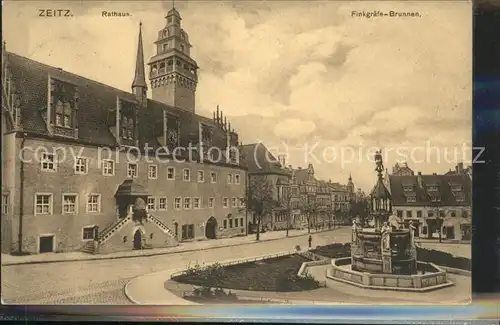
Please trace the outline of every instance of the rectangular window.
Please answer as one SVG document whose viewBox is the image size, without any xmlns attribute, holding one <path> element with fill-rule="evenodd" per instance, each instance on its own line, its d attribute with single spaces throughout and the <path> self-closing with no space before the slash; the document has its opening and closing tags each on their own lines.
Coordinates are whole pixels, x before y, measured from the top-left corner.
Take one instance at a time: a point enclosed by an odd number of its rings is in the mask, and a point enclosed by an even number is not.
<svg viewBox="0 0 500 325">
<path fill-rule="evenodd" d="M 89 240 L 93 240 L 94 238 L 94 226 L 87 226 L 89 227 L 84 227 L 82 230 L 82 240 L 86 241 Z"/>
<path fill-rule="evenodd" d="M 223 220 L 223 228 L 226 229 L 227 229 L 227 220 Z"/>
<path fill-rule="evenodd" d="M 155 210 L 156 205 L 155 204 L 155 199 L 154 197 L 151 197 L 147 198 L 147 210 Z"/>
<path fill-rule="evenodd" d="M 238 223 L 239 219 L 235 219 L 235 227 L 238 227 Z"/>
<path fill-rule="evenodd" d="M 211 172 L 211 183 L 216 183 L 217 181 L 217 173 L 215 172 Z"/>
<path fill-rule="evenodd" d="M 244 226 L 243 218 L 240 218 L 240 223 L 241 227 L 245 227 Z"/>
<path fill-rule="evenodd" d="M 239 174 L 235 174 L 234 176 L 235 184 L 240 184 L 240 176 Z"/>
<path fill-rule="evenodd" d="M 133 163 L 128 163 L 127 174 L 128 177 L 132 178 L 136 178 L 138 175 L 138 168 L 137 164 Z"/>
<path fill-rule="evenodd" d="M 7 215 L 9 212 L 9 195 L 7 194 L 3 194 L 2 197 L 2 207 L 1 214 L 3 215 Z"/>
<path fill-rule="evenodd" d="M 233 228 L 233 220 L 231 219 L 229 219 L 229 228 Z"/>
<path fill-rule="evenodd" d="M 412 211 L 406 211 L 406 217 L 409 219 L 413 218 L 412 217 Z"/>
<path fill-rule="evenodd" d="M 174 207 L 176 210 L 180 210 L 181 208 L 181 199 L 180 197 L 176 197 L 174 200 Z"/>
<path fill-rule="evenodd" d="M 398 218 L 403 218 L 403 211 L 397 211 L 397 214 Z"/>
<path fill-rule="evenodd" d="M 193 208 L 198 209 L 200 208 L 200 198 L 193 198 Z"/>
<path fill-rule="evenodd" d="M 465 196 L 462 194 L 456 194 L 455 196 L 455 200 L 458 202 L 464 202 L 465 200 Z"/>
<path fill-rule="evenodd" d="M 72 214 L 76 213 L 77 203 L 77 196 L 75 195 L 63 195 L 63 214 Z"/>
<path fill-rule="evenodd" d="M 52 153 L 42 153 L 41 166 L 42 171 L 54 171 L 56 170 L 55 159 L 55 155 Z"/>
<path fill-rule="evenodd" d="M 35 196 L 35 215 L 39 214 L 41 215 L 45 215 L 52 214 L 52 194 L 39 194 Z"/>
<path fill-rule="evenodd" d="M 233 182 L 233 176 L 230 172 L 228 175 L 228 184 L 232 184 Z"/>
<path fill-rule="evenodd" d="M 439 216 L 440 214 L 440 218 L 444 218 L 446 214 L 445 213 L 444 211 L 440 211 Z"/>
<path fill-rule="evenodd" d="M 456 217 L 456 212 L 454 211 L 452 211 L 451 214 L 452 217 Z"/>
<path fill-rule="evenodd" d="M 148 179 L 157 179 L 157 165 L 149 165 L 148 168 Z"/>
<path fill-rule="evenodd" d="M 204 171 L 198 171 L 198 179 L 197 177 L 198 182 L 203 183 L 204 181 Z"/>
<path fill-rule="evenodd" d="M 417 218 L 422 218 L 422 211 L 417 211 Z"/>
<path fill-rule="evenodd" d="M 102 165 L 103 175 L 106 176 L 113 176 L 115 171 L 115 167 L 114 162 L 113 160 L 103 160 Z"/>
<path fill-rule="evenodd" d="M 98 194 L 90 194 L 89 196 L 88 194 L 87 207 L 87 212 L 90 213 L 96 213 L 100 212 L 100 195 Z"/>
<path fill-rule="evenodd" d="M 213 208 L 214 206 L 214 198 L 209 198 L 208 201 L 208 206 L 209 208 Z"/>
<path fill-rule="evenodd" d="M 228 208 L 229 202 L 228 198 L 226 197 L 224 197 L 223 200 L 223 208 Z"/>
<path fill-rule="evenodd" d="M 189 181 L 191 180 L 191 173 L 190 169 L 183 169 L 183 180 L 188 182 Z"/>
<path fill-rule="evenodd" d="M 237 203 L 237 199 L 238 198 L 234 197 L 232 199 L 232 205 L 233 207 L 237 207 L 238 206 Z"/>
<path fill-rule="evenodd" d="M 159 202 L 158 209 L 161 210 L 167 210 L 167 198 L 165 197 L 161 197 L 160 199 L 159 197 Z"/>
<path fill-rule="evenodd" d="M 191 198 L 184 198 L 184 209 L 191 209 Z"/>
<path fill-rule="evenodd" d="M 434 216 L 434 212 L 430 211 L 428 211 L 427 216 L 428 214 L 428 218 L 433 218 Z"/>
<path fill-rule="evenodd" d="M 172 167 L 168 167 L 167 170 L 167 179 L 170 180 L 174 180 L 175 178 L 175 169 Z"/>
<path fill-rule="evenodd" d="M 239 206 L 241 207 L 245 207 L 245 200 L 242 196 L 240 199 L 239 197 Z"/>
<path fill-rule="evenodd" d="M 88 162 L 87 158 L 83 157 L 78 157 L 75 162 L 75 173 L 78 174 L 87 174 L 88 168 Z"/>
</svg>

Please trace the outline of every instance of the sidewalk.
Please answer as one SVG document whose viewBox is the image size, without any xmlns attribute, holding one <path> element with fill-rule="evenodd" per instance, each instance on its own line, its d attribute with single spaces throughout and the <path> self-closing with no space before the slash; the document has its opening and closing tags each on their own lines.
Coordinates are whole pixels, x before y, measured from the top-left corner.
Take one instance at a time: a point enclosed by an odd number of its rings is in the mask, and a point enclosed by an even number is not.
<svg viewBox="0 0 500 325">
<path fill-rule="evenodd" d="M 294 237 L 305 236 L 309 235 L 307 229 L 302 230 L 289 230 L 289 236 L 286 238 L 286 231 L 272 231 L 260 234 L 260 241 L 255 241 L 256 235 L 252 234 L 247 236 L 210 240 L 181 243 L 175 247 L 144 250 L 135 250 L 106 254 L 100 254 L 94 255 L 82 252 L 52 253 L 38 254 L 23 256 L 14 256 L 6 254 L 1 254 L 1 266 L 28 264 L 52 263 L 59 262 L 81 261 L 126 258 L 144 256 L 152 256 L 194 251 L 212 249 L 223 247 L 245 245 Z M 311 228 L 311 235 L 319 233 L 331 231 L 337 231 L 344 227 L 340 227 L 333 230 L 316 231 Z"/>
</svg>

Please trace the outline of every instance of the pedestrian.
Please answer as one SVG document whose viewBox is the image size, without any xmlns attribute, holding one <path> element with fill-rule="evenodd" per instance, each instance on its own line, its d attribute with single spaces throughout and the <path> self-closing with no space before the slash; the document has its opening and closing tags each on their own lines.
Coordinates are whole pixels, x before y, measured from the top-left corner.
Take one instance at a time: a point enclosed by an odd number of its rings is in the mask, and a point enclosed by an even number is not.
<svg viewBox="0 0 500 325">
<path fill-rule="evenodd" d="M 309 248 L 311 248 L 312 244 L 312 236 L 310 235 L 308 239 Z"/>
</svg>

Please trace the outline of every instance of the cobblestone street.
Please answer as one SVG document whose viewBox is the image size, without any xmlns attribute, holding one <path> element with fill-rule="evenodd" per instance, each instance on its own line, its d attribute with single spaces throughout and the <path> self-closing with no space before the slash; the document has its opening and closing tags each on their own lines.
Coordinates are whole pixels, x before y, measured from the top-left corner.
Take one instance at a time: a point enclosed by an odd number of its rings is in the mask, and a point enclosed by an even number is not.
<svg viewBox="0 0 500 325">
<path fill-rule="evenodd" d="M 307 235 L 299 237 L 287 238 L 268 242 L 264 242 L 233 247 L 223 247 L 210 250 L 156 256 L 136 257 L 123 259 L 65 262 L 57 263 L 2 266 L 2 297 L 6 303 L 27 304 L 120 304 L 129 303 L 123 292 L 123 287 L 131 278 L 148 273 L 166 269 L 181 268 L 191 263 L 202 262 L 209 263 L 227 259 L 277 253 L 286 250 L 292 250 L 297 244 L 303 248 L 307 247 Z M 313 234 L 313 246 L 326 244 L 334 242 L 346 242 L 351 239 L 350 228 L 344 228 L 333 231 Z"/>
</svg>

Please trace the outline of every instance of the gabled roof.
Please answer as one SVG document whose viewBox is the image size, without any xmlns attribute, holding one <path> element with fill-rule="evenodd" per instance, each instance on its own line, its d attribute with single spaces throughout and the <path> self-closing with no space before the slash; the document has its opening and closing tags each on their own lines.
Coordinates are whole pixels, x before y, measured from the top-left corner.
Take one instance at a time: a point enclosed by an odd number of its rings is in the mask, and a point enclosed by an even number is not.
<svg viewBox="0 0 500 325">
<path fill-rule="evenodd" d="M 24 131 L 40 135 L 50 136 L 41 112 L 47 109 L 48 87 L 48 76 L 76 85 L 78 89 L 78 136 L 76 142 L 113 147 L 118 145 L 117 141 L 109 129 L 108 120 L 110 114 L 114 114 L 116 107 L 117 97 L 133 103 L 137 103 L 135 95 L 63 70 L 55 67 L 44 64 L 10 52 L 6 52 L 7 64 L 13 79 L 15 90 L 20 93 L 21 101 L 21 113 L 20 128 Z M 213 131 L 212 145 L 224 149 L 226 145 L 226 131 L 211 119 L 152 100 L 148 98 L 146 110 L 145 121 L 140 122 L 146 124 L 145 142 L 155 149 L 162 145 L 157 139 L 163 135 L 163 117 L 164 111 L 180 119 L 180 145 L 186 148 L 191 141 L 193 145 L 198 144 L 199 122 L 211 126 Z M 58 138 L 54 134 L 53 138 Z"/>
<path fill-rule="evenodd" d="M 291 176 L 291 171 L 283 168 L 279 162 L 267 148 L 264 144 L 259 142 L 260 143 L 249 144 L 240 146 L 240 160 L 243 165 L 248 168 L 248 174 L 276 174 L 280 175 Z"/>
<path fill-rule="evenodd" d="M 436 204 L 431 201 L 425 185 L 437 185 L 439 190 L 439 195 L 441 199 L 438 205 L 447 206 L 471 206 L 472 184 L 470 179 L 467 175 L 459 174 L 454 174 L 452 175 L 428 175 L 400 176 L 390 175 L 390 183 L 393 205 L 396 206 L 432 206 Z M 415 190 L 416 202 L 407 202 L 403 188 L 404 184 L 412 184 Z M 462 193 L 464 194 L 465 198 L 464 202 L 458 202 L 452 192 L 451 185 L 458 184 L 462 185 Z M 419 185 L 418 177 L 421 177 L 421 185 Z"/>
</svg>

